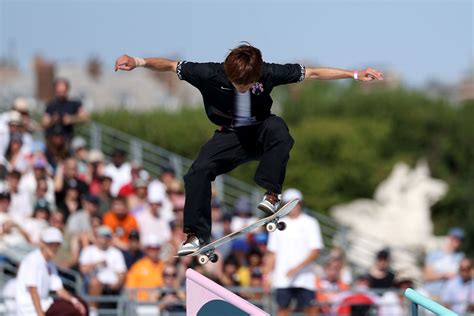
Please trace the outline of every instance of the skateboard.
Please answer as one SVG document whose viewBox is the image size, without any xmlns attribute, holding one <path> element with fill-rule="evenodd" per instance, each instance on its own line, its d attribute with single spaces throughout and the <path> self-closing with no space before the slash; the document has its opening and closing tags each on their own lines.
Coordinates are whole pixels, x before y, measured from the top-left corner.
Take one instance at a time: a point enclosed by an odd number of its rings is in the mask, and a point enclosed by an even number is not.
<svg viewBox="0 0 474 316">
<path fill-rule="evenodd" d="M 246 234 L 259 227 L 266 225 L 266 230 L 269 232 L 273 232 L 277 229 L 283 231 L 286 227 L 286 223 L 278 220 L 289 214 L 299 201 L 297 199 L 293 199 L 280 208 L 277 212 L 261 219 L 251 224 L 250 224 L 239 230 L 222 237 L 208 244 L 193 252 L 182 256 L 198 256 L 198 262 L 203 265 L 210 261 L 214 263 L 218 261 L 218 256 L 215 252 L 216 248 L 236 238 Z"/>
</svg>

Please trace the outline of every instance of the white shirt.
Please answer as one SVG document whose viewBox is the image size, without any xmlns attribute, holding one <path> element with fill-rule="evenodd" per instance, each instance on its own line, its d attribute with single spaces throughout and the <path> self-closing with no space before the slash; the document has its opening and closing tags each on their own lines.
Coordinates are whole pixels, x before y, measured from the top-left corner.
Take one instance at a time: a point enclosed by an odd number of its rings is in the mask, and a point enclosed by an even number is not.
<svg viewBox="0 0 474 316">
<path fill-rule="evenodd" d="M 142 241 L 145 240 L 145 236 L 155 235 L 159 238 L 162 245 L 167 242 L 171 239 L 171 230 L 169 224 L 169 222 L 159 216 L 157 217 L 152 214 L 149 209 L 147 209 L 135 216 L 138 223 L 141 239 Z M 161 213 L 161 210 L 158 210 L 159 214 Z"/>
<path fill-rule="evenodd" d="M 33 213 L 33 204 L 31 200 L 29 195 L 25 192 L 20 191 L 17 193 L 11 193 L 11 201 L 9 207 L 9 214 L 14 218 L 20 222 L 25 219 L 31 217 Z"/>
<path fill-rule="evenodd" d="M 236 94 L 235 117 L 235 126 L 244 126 L 254 124 L 256 121 L 255 117 L 251 117 L 251 96 L 249 91 L 242 93 L 236 90 Z"/>
<path fill-rule="evenodd" d="M 37 181 L 32 170 L 22 176 L 20 180 L 18 188 L 20 192 L 25 192 L 29 197 L 30 201 L 34 201 L 36 192 L 37 185 Z M 51 177 L 47 176 L 46 179 L 47 186 L 47 190 L 45 198 L 49 204 L 50 209 L 54 209 L 55 203 L 54 181 Z"/>
<path fill-rule="evenodd" d="M 287 226 L 284 231 L 277 231 L 270 233 L 267 247 L 270 252 L 274 253 L 275 257 L 275 266 L 272 278 L 274 288 L 281 288 L 298 287 L 311 290 L 315 290 L 315 272 L 312 264 L 308 265 L 292 278 L 286 276 L 287 272 L 306 259 L 312 250 L 320 249 L 324 248 L 323 240 L 321 235 L 319 223 L 313 218 L 303 213 L 296 218 L 291 218 L 288 216 L 283 219 Z"/>
<path fill-rule="evenodd" d="M 49 291 L 57 291 L 63 287 L 62 282 L 58 275 L 58 272 L 55 265 L 51 262 L 46 261 L 39 249 L 38 249 L 31 252 L 22 260 L 17 274 L 16 291 L 16 300 L 17 316 L 27 316 L 36 315 L 31 296 L 26 287 L 36 287 L 39 295 L 42 311 L 45 313 L 53 302 L 53 300 L 49 295 Z"/>
<path fill-rule="evenodd" d="M 103 261 L 105 262 L 105 266 L 98 268 L 97 273 L 97 277 L 100 282 L 104 284 L 115 284 L 118 280 L 118 273 L 126 273 L 126 266 L 124 258 L 122 253 L 116 248 L 111 246 L 104 250 L 100 249 L 95 245 L 91 245 L 84 248 L 81 252 L 79 260 L 79 264 L 87 264 L 85 265 L 94 264 Z"/>
<path fill-rule="evenodd" d="M 130 183 L 132 179 L 131 176 L 131 165 L 125 161 L 121 166 L 117 168 L 114 164 L 111 163 L 107 165 L 104 171 L 104 174 L 111 177 L 112 179 L 111 189 L 111 193 L 113 196 L 117 196 L 120 188 L 126 184 Z"/>
</svg>

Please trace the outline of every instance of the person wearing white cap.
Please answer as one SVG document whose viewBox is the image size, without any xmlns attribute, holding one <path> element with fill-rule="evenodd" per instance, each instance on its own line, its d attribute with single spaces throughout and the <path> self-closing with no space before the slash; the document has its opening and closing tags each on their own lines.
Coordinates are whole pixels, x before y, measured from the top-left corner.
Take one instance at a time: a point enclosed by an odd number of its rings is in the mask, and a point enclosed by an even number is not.
<svg viewBox="0 0 474 316">
<path fill-rule="evenodd" d="M 56 267 L 52 261 L 63 241 L 63 237 L 61 231 L 54 227 L 47 227 L 41 234 L 40 248 L 31 252 L 22 260 L 17 274 L 16 295 L 16 310 L 18 316 L 25 316 L 36 315 L 40 316 L 69 315 L 87 315 L 88 311 L 84 303 L 64 289 Z M 48 293 L 53 290 L 59 298 L 54 300 Z"/>
<path fill-rule="evenodd" d="M 265 259 L 264 280 L 266 288 L 272 286 L 276 291 L 276 298 L 278 306 L 278 315 L 288 315 L 290 312 L 290 304 L 292 300 L 296 300 L 297 304 L 297 310 L 302 311 L 307 315 L 317 315 L 317 308 L 315 300 L 315 273 L 313 265 L 314 261 L 318 258 L 320 251 L 324 246 L 318 221 L 312 217 L 302 212 L 302 205 L 303 197 L 300 191 L 295 189 L 288 189 L 282 193 L 282 202 L 286 203 L 293 199 L 298 199 L 300 203 L 285 217 L 286 229 L 283 231 L 277 231 L 269 235 L 267 249 L 268 251 Z"/>
<path fill-rule="evenodd" d="M 155 300 L 158 298 L 159 292 L 156 291 L 152 292 L 151 289 L 154 289 L 163 285 L 163 280 L 162 275 L 164 267 L 164 262 L 160 260 L 161 241 L 159 235 L 149 235 L 143 238 L 143 243 L 145 250 L 145 256 L 132 265 L 127 275 L 126 286 L 129 289 L 149 289 L 151 290 L 145 291 L 132 292 L 138 300 L 145 301 Z"/>
<path fill-rule="evenodd" d="M 81 272 L 85 277 L 86 283 L 88 290 L 88 294 L 92 296 L 109 295 L 115 295 L 119 293 L 125 280 L 126 268 L 125 260 L 121 251 L 112 245 L 112 240 L 113 236 L 112 231 L 108 226 L 102 225 L 95 230 L 97 236 L 95 245 L 89 245 L 82 249 L 79 259 L 79 268 Z M 91 314 L 93 314 L 97 306 L 97 301 L 91 304 Z"/>
<path fill-rule="evenodd" d="M 165 192 L 158 190 L 150 190 L 148 193 L 148 208 L 136 215 L 137 223 L 138 221 L 139 230 L 144 242 L 148 236 L 156 235 L 161 243 L 165 243 L 171 239 L 171 232 L 168 221 L 161 216 L 162 207 L 165 197 Z"/>
</svg>

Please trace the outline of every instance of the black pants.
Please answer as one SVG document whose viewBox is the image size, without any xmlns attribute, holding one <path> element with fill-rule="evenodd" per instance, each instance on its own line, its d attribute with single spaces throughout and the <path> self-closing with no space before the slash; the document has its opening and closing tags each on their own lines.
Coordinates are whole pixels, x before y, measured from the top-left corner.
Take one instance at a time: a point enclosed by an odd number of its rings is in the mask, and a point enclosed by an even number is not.
<svg viewBox="0 0 474 316">
<path fill-rule="evenodd" d="M 207 241 L 211 235 L 211 182 L 219 175 L 229 172 L 243 163 L 253 160 L 260 160 L 254 179 L 256 183 L 268 191 L 281 193 L 286 171 L 286 166 L 289 159 L 289 154 L 294 142 L 283 119 L 277 116 L 271 116 L 256 125 L 236 128 L 231 130 L 216 131 L 214 135 L 201 149 L 197 158 L 193 163 L 188 173 L 184 176 L 186 197 L 184 212 L 184 233 L 193 232 L 199 237 Z"/>
</svg>

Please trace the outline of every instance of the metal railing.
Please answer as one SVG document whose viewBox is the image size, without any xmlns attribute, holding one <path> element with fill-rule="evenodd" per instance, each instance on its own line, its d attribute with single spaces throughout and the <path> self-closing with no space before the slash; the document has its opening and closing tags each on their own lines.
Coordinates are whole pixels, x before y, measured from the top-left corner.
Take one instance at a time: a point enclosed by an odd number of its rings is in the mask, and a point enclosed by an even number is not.
<svg viewBox="0 0 474 316">
<path fill-rule="evenodd" d="M 91 148 L 100 150 L 108 157 L 114 149 L 121 149 L 127 152 L 130 160 L 140 163 L 152 176 L 157 177 L 161 174 L 162 168 L 172 166 L 178 178 L 185 174 L 192 164 L 191 160 L 168 150 L 116 129 L 101 124 L 97 122 L 92 122 L 77 129 L 77 133 L 88 140 Z M 248 196 L 256 207 L 264 191 L 256 187 L 227 175 L 223 175 L 216 178 L 214 186 L 223 201 L 225 207 L 232 210 L 235 200 L 241 196 Z M 335 244 L 346 251 L 357 244 L 347 238 L 349 232 L 348 228 L 337 223 L 334 219 L 321 213 L 309 209 L 307 213 L 316 218 L 320 224 L 322 234 L 327 250 Z M 372 262 L 374 253 L 386 245 L 369 236 L 351 233 L 350 238 L 356 238 L 365 247 L 358 247 L 356 250 L 367 258 L 366 267 Z M 398 248 L 397 253 L 403 261 L 412 261 L 412 255 L 404 249 Z M 361 271 L 366 268 L 355 265 L 354 268 Z"/>
<path fill-rule="evenodd" d="M 436 315 L 445 316 L 456 316 L 457 314 L 438 303 L 424 296 L 409 287 L 405 292 L 405 297 L 409 299 L 412 303 L 412 316 L 418 316 L 418 305 L 428 310 Z"/>
</svg>

